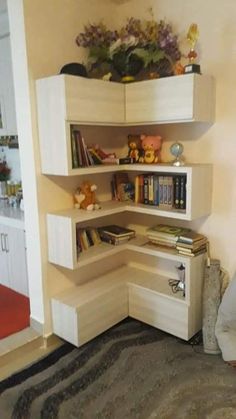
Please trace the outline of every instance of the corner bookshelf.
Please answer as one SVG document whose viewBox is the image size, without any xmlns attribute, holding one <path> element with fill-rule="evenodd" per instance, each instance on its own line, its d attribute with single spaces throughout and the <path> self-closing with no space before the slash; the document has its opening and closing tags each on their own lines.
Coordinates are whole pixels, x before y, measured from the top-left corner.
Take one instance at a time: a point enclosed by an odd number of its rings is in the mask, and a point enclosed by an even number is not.
<svg viewBox="0 0 236 419">
<path fill-rule="evenodd" d="M 205 258 L 205 253 L 194 257 L 180 255 L 176 250 L 162 248 L 148 243 L 137 222 L 136 237 L 125 243 L 117 246 L 102 243 L 78 254 L 76 232 L 78 226 L 96 226 L 97 222 L 106 224 L 110 217 L 129 228 L 127 213 L 132 215 L 132 225 L 141 213 L 143 225 L 149 217 L 156 217 L 157 223 L 164 217 L 185 222 L 208 216 L 211 212 L 212 178 L 212 166 L 208 164 L 199 164 L 176 167 L 167 164 L 151 165 L 140 164 L 122 165 L 103 165 L 73 168 L 72 159 L 71 132 L 74 127 L 98 126 L 125 127 L 132 125 L 165 124 L 197 121 L 212 123 L 214 119 L 214 81 L 211 76 L 187 75 L 125 85 L 81 78 L 67 75 L 54 76 L 37 81 L 37 100 L 42 173 L 57 176 L 78 176 L 78 183 L 85 176 L 92 180 L 102 175 L 108 191 L 110 187 L 109 175 L 121 171 L 129 172 L 133 176 L 144 173 L 156 173 L 160 175 L 184 175 L 186 179 L 186 208 L 181 210 L 173 207 L 165 209 L 152 205 L 111 200 L 100 200 L 101 209 L 92 212 L 70 208 L 47 214 L 48 252 L 49 262 L 68 273 L 68 282 L 71 270 L 76 270 L 79 285 L 74 285 L 58 294 L 52 295 L 51 302 L 54 333 L 78 347 L 129 315 L 184 339 L 189 340 L 201 327 L 201 295 Z M 183 264 L 185 268 L 185 296 L 173 293 L 168 283 L 168 279 L 177 279 L 176 265 Z M 151 95 L 145 94 L 147 88 Z"/>
</svg>

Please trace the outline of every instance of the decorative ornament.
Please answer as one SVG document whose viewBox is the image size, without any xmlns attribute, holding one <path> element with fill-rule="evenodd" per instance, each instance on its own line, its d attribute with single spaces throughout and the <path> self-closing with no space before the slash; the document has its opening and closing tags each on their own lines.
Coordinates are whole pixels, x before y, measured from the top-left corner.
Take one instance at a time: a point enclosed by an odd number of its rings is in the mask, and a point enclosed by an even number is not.
<svg viewBox="0 0 236 419">
<path fill-rule="evenodd" d="M 185 164 L 184 159 L 182 156 L 182 155 L 184 148 L 182 144 L 177 142 L 173 144 L 172 144 L 170 148 L 170 151 L 171 153 L 175 158 L 172 162 L 173 165 L 176 166 L 182 166 Z"/>
<path fill-rule="evenodd" d="M 198 55 L 197 54 L 195 50 L 195 46 L 199 37 L 199 32 L 197 24 L 194 23 L 190 25 L 187 35 L 187 39 L 190 45 L 190 50 L 187 56 L 189 60 L 189 62 L 185 67 L 185 73 L 196 73 L 201 74 L 200 65 L 195 63 L 195 61 Z"/>
</svg>

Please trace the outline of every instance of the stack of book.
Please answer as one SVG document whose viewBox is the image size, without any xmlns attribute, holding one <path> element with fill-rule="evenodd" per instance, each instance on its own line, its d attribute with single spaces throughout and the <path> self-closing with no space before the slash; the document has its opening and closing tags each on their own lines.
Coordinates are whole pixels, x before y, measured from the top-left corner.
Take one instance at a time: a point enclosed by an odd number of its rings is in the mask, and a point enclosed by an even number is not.
<svg viewBox="0 0 236 419">
<path fill-rule="evenodd" d="M 183 234 L 180 235 L 177 242 L 177 247 L 176 247 L 180 254 L 187 255 L 192 257 L 205 252 L 207 251 L 207 245 L 208 241 L 207 237 L 199 233 L 193 232 L 195 231 L 190 231 L 189 233 Z"/>
<path fill-rule="evenodd" d="M 110 225 L 98 228 L 98 230 L 101 240 L 110 244 L 115 245 L 122 244 L 126 242 L 132 238 L 135 237 L 135 231 L 130 229 L 125 228 L 117 225 Z"/>
<path fill-rule="evenodd" d="M 172 248 L 176 248 L 179 237 L 182 235 L 186 234 L 191 231 L 190 229 L 182 228 L 183 227 L 171 226 L 162 224 L 158 224 L 157 226 L 147 229 L 147 236 L 150 241 L 155 244 L 162 246 L 166 246 Z"/>
</svg>

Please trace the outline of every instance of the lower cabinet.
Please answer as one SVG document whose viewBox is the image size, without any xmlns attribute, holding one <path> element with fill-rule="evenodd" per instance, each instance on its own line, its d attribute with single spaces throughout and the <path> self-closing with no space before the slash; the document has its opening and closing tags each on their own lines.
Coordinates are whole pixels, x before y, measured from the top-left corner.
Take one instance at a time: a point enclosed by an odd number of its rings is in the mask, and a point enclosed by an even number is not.
<svg viewBox="0 0 236 419">
<path fill-rule="evenodd" d="M 24 295 L 28 296 L 28 280 L 26 258 L 25 233 L 23 229 L 21 229 L 4 225 L 0 225 L 0 284 L 8 287 Z"/>
<path fill-rule="evenodd" d="M 74 287 L 71 293 L 71 289 L 52 299 L 53 330 L 55 334 L 75 345 L 80 346 L 92 339 L 128 316 L 128 290 L 124 281 L 117 281 L 117 283 L 111 278 L 105 276 L 100 280 L 95 280 L 81 286 Z"/>
<path fill-rule="evenodd" d="M 69 288 L 54 296 L 51 301 L 52 305 L 53 330 L 55 334 L 77 346 L 80 346 L 128 316 L 141 321 L 187 341 L 202 328 L 202 297 L 203 277 L 206 255 L 202 254 L 193 258 L 165 251 L 155 250 L 154 245 L 148 248 L 140 249 L 132 256 L 128 254 L 130 263 L 116 268 L 97 278 Z M 172 290 L 169 281 L 178 279 L 175 268 L 181 264 L 185 267 L 185 293 L 182 289 L 177 292 Z M 144 265 L 140 264 L 143 260 L 141 251 L 150 253 L 151 249 L 156 256 L 144 255 L 149 268 L 143 269 Z M 151 266 L 151 259 L 155 266 Z"/>
<path fill-rule="evenodd" d="M 188 306 L 183 301 L 175 301 L 163 295 L 159 295 L 154 291 L 133 285 L 134 284 L 129 284 L 129 316 L 136 319 L 181 338 L 187 340 L 191 337 L 188 333 Z"/>
</svg>

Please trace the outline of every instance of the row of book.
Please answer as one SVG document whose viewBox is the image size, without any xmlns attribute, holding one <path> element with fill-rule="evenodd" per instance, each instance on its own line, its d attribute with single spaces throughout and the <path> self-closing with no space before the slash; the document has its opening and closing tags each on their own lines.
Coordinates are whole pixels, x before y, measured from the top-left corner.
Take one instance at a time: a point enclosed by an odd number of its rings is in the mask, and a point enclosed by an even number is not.
<svg viewBox="0 0 236 419">
<path fill-rule="evenodd" d="M 100 244 L 101 243 L 101 239 L 99 234 L 97 228 L 92 227 L 80 228 L 77 225 L 76 232 L 77 256 L 78 255 L 82 252 L 89 249 L 91 246 L 95 246 Z"/>
<path fill-rule="evenodd" d="M 118 225 L 108 225 L 106 226 L 97 228 L 91 227 L 81 228 L 77 227 L 76 232 L 77 251 L 77 255 L 87 250 L 92 246 L 98 246 L 102 241 L 114 245 L 123 244 L 135 236 L 135 231 L 127 228 L 122 227 Z"/>
<path fill-rule="evenodd" d="M 97 146 L 98 145 L 87 146 L 84 139 L 79 130 L 73 129 L 71 133 L 71 141 L 72 163 L 72 169 L 86 167 L 97 165 L 106 164 L 129 164 L 134 162 L 134 159 L 129 157 L 119 158 L 116 157 L 115 153 L 107 153 Z"/>
<path fill-rule="evenodd" d="M 170 175 L 146 174 L 142 174 L 135 177 L 135 202 L 140 203 L 157 206 L 164 209 L 169 209 L 173 208 L 180 209 L 186 209 L 186 187 L 187 179 L 186 175 Z"/>
<path fill-rule="evenodd" d="M 207 251 L 208 240 L 207 237 L 190 229 L 181 227 L 171 226 L 163 224 L 158 224 L 158 225 L 148 229 L 146 233 L 149 241 L 159 246 L 165 246 L 165 247 L 177 249 L 178 253 L 189 256 L 195 256 L 199 254 L 203 253 Z"/>
</svg>

